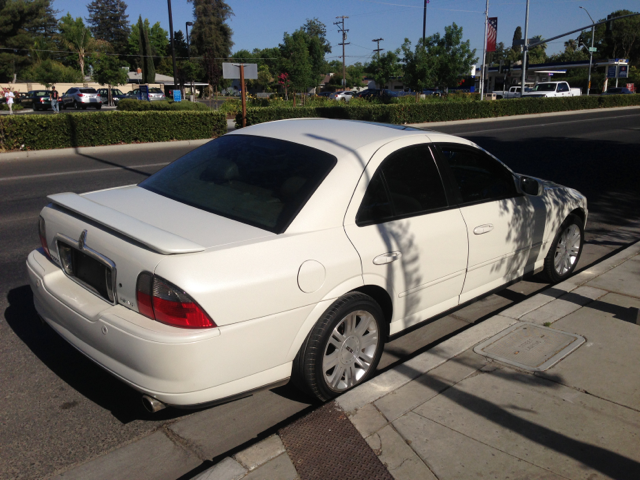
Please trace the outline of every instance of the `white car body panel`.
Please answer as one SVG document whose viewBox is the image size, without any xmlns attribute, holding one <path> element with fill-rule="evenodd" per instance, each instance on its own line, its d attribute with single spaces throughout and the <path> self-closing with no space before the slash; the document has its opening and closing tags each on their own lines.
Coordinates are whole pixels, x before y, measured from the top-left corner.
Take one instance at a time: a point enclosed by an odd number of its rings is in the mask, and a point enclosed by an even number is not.
<svg viewBox="0 0 640 480">
<path fill-rule="evenodd" d="M 364 122 L 311 119 L 265 123 L 230 133 L 280 139 L 320 149 L 336 157 L 337 163 L 284 232 L 277 234 L 186 205 L 134 185 L 79 195 L 67 194 L 51 196 L 53 203 L 40 213 L 46 223 L 46 240 L 52 260 L 40 248 L 29 255 L 27 265 L 37 311 L 61 336 L 94 361 L 136 389 L 170 405 L 184 406 L 212 402 L 285 380 L 291 375 L 292 363 L 306 337 L 336 298 L 360 288 L 378 287 L 386 292 L 394 305 L 388 332 L 392 335 L 499 286 L 532 269 L 539 268 L 559 225 L 570 212 L 580 207 L 586 216 L 586 199 L 573 190 L 541 181 L 541 195 L 517 197 L 522 209 L 516 216 L 501 218 L 499 205 L 486 204 L 446 210 L 364 227 L 355 225 L 355 217 L 371 177 L 387 155 L 404 146 L 433 142 L 456 143 L 475 146 L 472 142 L 440 133 L 372 125 Z M 138 313 L 135 282 L 142 271 L 158 275 L 185 290 L 216 323 L 216 328 L 182 329 L 160 323 Z M 56 240 L 77 241 L 86 229 L 84 243 L 116 264 L 117 298 L 112 304 L 70 279 L 60 268 Z M 378 266 L 372 262 L 376 256 L 397 251 L 403 254 L 398 261 Z M 494 231 L 472 239 L 468 229 L 484 223 L 494 223 Z M 506 268 L 511 257 L 517 259 L 517 268 Z"/>
</svg>

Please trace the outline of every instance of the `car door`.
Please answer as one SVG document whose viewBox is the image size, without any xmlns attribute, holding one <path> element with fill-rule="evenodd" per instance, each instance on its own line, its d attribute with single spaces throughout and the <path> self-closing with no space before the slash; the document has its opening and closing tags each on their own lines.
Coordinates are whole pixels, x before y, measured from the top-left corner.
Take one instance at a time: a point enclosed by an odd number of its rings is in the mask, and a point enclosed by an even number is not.
<svg viewBox="0 0 640 480">
<path fill-rule="evenodd" d="M 393 334 L 457 305 L 464 280 L 468 251 L 466 227 L 459 209 L 449 201 L 426 137 L 394 141 L 378 150 L 365 169 L 345 217 L 345 231 L 361 257 L 363 278 L 366 285 L 378 285 L 388 292 L 393 302 L 393 316 L 389 332 Z"/>
<path fill-rule="evenodd" d="M 468 266 L 464 285 L 460 299 L 462 303 L 495 289 L 531 270 L 539 255 L 546 222 L 544 206 L 535 204 L 541 199 L 527 196 L 518 190 L 514 174 L 502 163 L 479 148 L 457 144 L 438 144 L 439 164 L 451 188 L 452 194 L 456 196 L 468 232 L 469 248 Z"/>
</svg>

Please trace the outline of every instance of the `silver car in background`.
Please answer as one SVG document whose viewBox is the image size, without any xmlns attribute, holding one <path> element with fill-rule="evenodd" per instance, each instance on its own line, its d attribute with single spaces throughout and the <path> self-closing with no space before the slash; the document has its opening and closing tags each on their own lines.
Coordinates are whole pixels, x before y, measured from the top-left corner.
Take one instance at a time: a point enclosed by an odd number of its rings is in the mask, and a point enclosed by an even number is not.
<svg viewBox="0 0 640 480">
<path fill-rule="evenodd" d="M 160 88 L 154 87 L 156 88 L 149 88 L 149 101 L 167 100 L 166 99 L 165 95 Z M 138 88 L 131 91 L 127 94 L 126 98 L 134 99 L 138 99 L 139 94 L 141 90 Z"/>
<path fill-rule="evenodd" d="M 69 108 L 75 108 L 76 110 L 85 109 L 90 106 L 99 110 L 102 106 L 102 100 L 95 88 L 72 87 L 60 98 L 60 108 L 64 109 Z"/>
</svg>

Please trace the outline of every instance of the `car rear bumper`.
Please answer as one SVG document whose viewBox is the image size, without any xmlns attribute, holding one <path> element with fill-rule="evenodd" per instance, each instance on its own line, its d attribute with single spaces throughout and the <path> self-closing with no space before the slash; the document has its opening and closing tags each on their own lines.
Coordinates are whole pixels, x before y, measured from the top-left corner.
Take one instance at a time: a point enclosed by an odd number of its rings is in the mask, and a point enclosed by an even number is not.
<svg viewBox="0 0 640 480">
<path fill-rule="evenodd" d="M 44 321 L 73 346 L 96 363 L 135 389 L 170 405 L 187 406 L 212 403 L 269 385 L 281 383 L 291 375 L 292 362 L 285 359 L 292 342 L 286 334 L 265 338 L 265 327 L 274 331 L 301 323 L 309 313 L 306 308 L 266 318 L 218 328 L 193 330 L 174 328 L 149 319 L 121 305 L 111 305 L 69 279 L 39 248 L 30 254 L 27 261 L 27 269 L 37 311 Z M 271 340 L 281 338 L 280 342 Z"/>
</svg>

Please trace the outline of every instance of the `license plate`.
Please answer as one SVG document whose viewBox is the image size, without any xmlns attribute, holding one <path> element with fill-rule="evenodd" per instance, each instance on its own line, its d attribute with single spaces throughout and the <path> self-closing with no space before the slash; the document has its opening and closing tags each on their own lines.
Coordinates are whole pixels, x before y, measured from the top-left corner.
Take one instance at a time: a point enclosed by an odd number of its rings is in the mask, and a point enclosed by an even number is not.
<svg viewBox="0 0 640 480">
<path fill-rule="evenodd" d="M 111 267 L 82 251 L 63 242 L 58 241 L 58 248 L 60 259 L 63 269 L 68 276 L 95 294 L 112 303 L 114 303 L 113 283 L 114 279 L 114 273 Z"/>
</svg>

